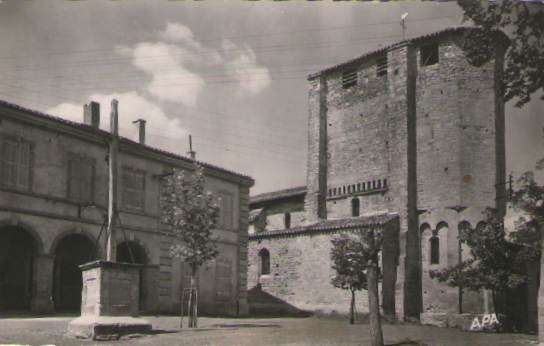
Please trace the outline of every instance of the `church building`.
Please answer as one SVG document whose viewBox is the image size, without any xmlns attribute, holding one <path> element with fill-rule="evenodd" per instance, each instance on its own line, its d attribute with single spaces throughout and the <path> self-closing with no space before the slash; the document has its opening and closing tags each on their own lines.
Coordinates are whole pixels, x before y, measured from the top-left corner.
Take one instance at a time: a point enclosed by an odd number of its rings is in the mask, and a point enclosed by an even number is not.
<svg viewBox="0 0 544 346">
<path fill-rule="evenodd" d="M 330 253 L 332 237 L 341 232 L 364 231 L 372 228 L 382 230 L 386 236 L 380 256 L 383 277 L 380 290 L 383 313 L 401 318 L 430 319 L 463 313 L 482 314 L 491 311 L 491 294 L 471 292 L 448 287 L 430 278 L 427 271 L 452 266 L 468 256 L 468 250 L 457 240 L 459 227 L 478 227 L 486 216 L 481 213 L 488 207 L 497 208 L 502 217 L 506 213 L 505 184 L 505 122 L 503 97 L 498 91 L 498 82 L 503 72 L 504 52 L 498 47 L 490 60 L 478 67 L 471 63 L 462 48 L 466 28 L 453 28 L 394 44 L 308 76 L 309 93 L 307 186 L 251 196 L 248 281 L 250 290 L 257 288 L 300 310 L 348 313 L 351 293 L 333 287 Z M 357 311 L 368 311 L 366 292 L 357 293 Z"/>
</svg>

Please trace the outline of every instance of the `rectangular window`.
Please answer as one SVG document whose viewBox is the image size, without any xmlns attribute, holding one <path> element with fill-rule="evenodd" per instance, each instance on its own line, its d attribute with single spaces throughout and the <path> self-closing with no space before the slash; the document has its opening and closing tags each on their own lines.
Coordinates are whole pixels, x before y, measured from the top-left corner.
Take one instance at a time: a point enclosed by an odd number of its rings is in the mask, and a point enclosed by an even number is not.
<svg viewBox="0 0 544 346">
<path fill-rule="evenodd" d="M 378 60 L 377 61 L 377 75 L 378 77 L 387 75 L 388 62 L 387 57 L 387 56 L 376 59 Z"/>
<path fill-rule="evenodd" d="M 433 44 L 432 44 L 420 47 L 421 62 L 421 66 L 427 66 L 437 64 L 439 61 L 439 48 L 437 43 Z"/>
<path fill-rule="evenodd" d="M 228 260 L 216 260 L 216 299 L 231 300 L 231 286 L 232 266 L 232 262 Z"/>
<path fill-rule="evenodd" d="M 357 71 L 358 70 L 355 69 L 344 72 L 342 76 L 342 85 L 344 89 L 357 85 Z"/>
<path fill-rule="evenodd" d="M 145 174 L 141 172 L 129 170 L 124 170 L 123 175 L 123 181 L 124 185 L 123 198 L 124 207 L 129 210 L 142 211 L 144 204 L 144 190 Z"/>
<path fill-rule="evenodd" d="M 68 164 L 68 198 L 78 202 L 90 202 L 93 200 L 92 187 L 94 172 L 94 165 L 91 164 L 82 160 L 70 160 Z"/>
<path fill-rule="evenodd" d="M 220 228 L 232 229 L 233 225 L 233 195 L 227 192 L 223 192 L 219 194 L 220 201 L 219 199 L 220 213 L 218 223 Z"/>
<path fill-rule="evenodd" d="M 6 140 L 4 143 L 4 153 L 2 162 L 3 170 L 3 181 L 5 186 L 17 189 L 28 190 L 30 186 L 30 160 L 31 148 L 29 142 L 18 141 L 14 140 Z"/>
</svg>

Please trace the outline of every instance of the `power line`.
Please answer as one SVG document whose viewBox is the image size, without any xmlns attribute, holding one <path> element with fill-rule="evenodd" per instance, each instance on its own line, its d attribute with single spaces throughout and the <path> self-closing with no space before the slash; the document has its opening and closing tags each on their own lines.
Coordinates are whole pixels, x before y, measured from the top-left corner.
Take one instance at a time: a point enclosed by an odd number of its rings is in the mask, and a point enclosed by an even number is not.
<svg viewBox="0 0 544 346">
<path fill-rule="evenodd" d="M 294 161 L 282 159 L 275 157 L 268 156 L 260 154 L 253 154 L 246 152 L 237 151 L 223 148 L 200 143 L 197 145 L 215 149 L 219 149 L 223 151 L 227 151 L 233 153 L 247 155 L 253 157 L 257 156 L 263 158 L 267 158 L 275 160 L 298 164 L 302 164 L 306 165 L 305 162 L 298 161 Z M 53 105 L 43 102 L 31 100 L 15 96 L 9 95 L 0 92 L 0 95 L 10 96 L 10 97 L 18 99 L 35 103 L 43 104 L 51 107 L 55 107 Z M 146 136 L 158 137 L 165 138 L 164 136 L 160 136 L 151 134 L 146 134 Z M 170 137 L 165 137 L 170 139 Z M 246 147 L 249 148 L 251 147 Z M 284 155 L 286 154 L 281 154 Z"/>
<path fill-rule="evenodd" d="M 314 32 L 338 30 L 358 28 L 393 24 L 398 24 L 398 21 L 391 21 L 393 22 L 372 23 L 353 26 L 334 27 L 330 28 L 311 29 L 283 32 L 264 34 L 254 35 L 236 36 L 223 38 L 219 38 L 200 40 L 192 40 L 190 41 L 186 40 L 165 44 L 168 45 L 174 45 L 192 43 L 199 43 L 226 40 L 230 40 L 246 38 L 264 37 L 282 35 L 290 35 L 299 33 Z M 103 49 L 84 50 L 76 51 L 60 52 L 37 55 L 21 56 L 0 58 L 0 60 L 11 59 L 21 59 L 39 57 L 59 55 L 80 54 L 94 52 L 102 52 L 115 50 L 119 48 L 101 48 Z M 463 17 L 461 13 L 460 15 L 445 16 L 430 18 L 419 19 L 407 21 L 409 23 L 442 19 L 448 18 Z"/>
</svg>

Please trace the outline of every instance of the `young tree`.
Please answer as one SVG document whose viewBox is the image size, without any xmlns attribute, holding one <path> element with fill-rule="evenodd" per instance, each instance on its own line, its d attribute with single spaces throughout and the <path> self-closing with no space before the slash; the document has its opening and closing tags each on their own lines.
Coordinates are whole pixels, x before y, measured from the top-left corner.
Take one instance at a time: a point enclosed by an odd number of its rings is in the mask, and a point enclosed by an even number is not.
<svg viewBox="0 0 544 346">
<path fill-rule="evenodd" d="M 219 253 L 213 241 L 218 240 L 212 236 L 212 232 L 216 227 L 219 211 L 219 207 L 213 203 L 212 194 L 204 194 L 204 180 L 203 167 L 195 162 L 195 176 L 193 180 L 186 177 L 184 171 L 177 173 L 175 170 L 172 176 L 167 178 L 167 184 L 162 207 L 166 222 L 169 226 L 169 230 L 181 240 L 182 244 L 171 247 L 171 255 L 178 257 L 191 268 L 191 292 L 189 302 L 189 327 L 197 327 L 197 302 L 198 287 L 196 287 L 196 276 L 198 269 L 208 264 L 212 260 L 217 257 Z"/>
<path fill-rule="evenodd" d="M 491 290 L 494 308 L 496 313 L 504 313 L 498 310 L 497 297 L 498 292 L 518 287 L 520 285 L 528 282 L 528 278 L 521 274 L 521 267 L 525 262 L 526 258 L 523 251 L 511 251 L 503 224 L 496 215 L 495 209 L 489 209 L 484 212 L 486 216 L 485 226 L 472 228 L 468 227 L 459 230 L 459 238 L 461 242 L 468 245 L 470 258 L 454 266 L 440 270 L 429 270 L 430 277 L 446 283 L 452 287 L 462 287 L 472 291 Z"/>
<path fill-rule="evenodd" d="M 536 1 L 524 1 L 516 0 L 494 1 L 458 0 L 458 4 L 464 11 L 463 22 L 470 20 L 481 30 L 466 32 L 466 47 L 467 57 L 477 66 L 489 61 L 497 45 L 508 46 L 505 57 L 506 65 L 502 82 L 506 101 L 517 99 L 516 107 L 521 108 L 531 100 L 531 95 L 538 91 L 544 91 L 544 4 Z M 544 101 L 544 94 L 539 98 Z M 500 31 L 505 32 L 509 39 Z"/>
<path fill-rule="evenodd" d="M 331 256 L 333 263 L 332 267 L 338 274 L 331 279 L 332 286 L 345 290 L 350 290 L 352 295 L 350 309 L 350 324 L 354 324 L 355 316 L 355 291 L 367 290 L 368 286 L 365 272 L 367 268 L 366 265 L 369 260 L 365 251 L 363 251 L 363 245 L 359 242 L 351 238 L 346 234 L 342 234 L 331 240 L 332 245 Z"/>
<path fill-rule="evenodd" d="M 383 346 L 383 335 L 381 325 L 381 320 L 379 302 L 378 282 L 380 277 L 379 264 L 379 252 L 381 248 L 382 238 L 382 232 L 379 230 L 370 229 L 359 233 L 342 234 L 331 241 L 333 246 L 331 256 L 333 263 L 333 269 L 337 270 L 337 275 L 332 279 L 332 283 L 335 287 L 351 290 L 352 294 L 351 309 L 351 321 L 354 318 L 355 290 L 368 289 L 371 332 L 371 346 Z"/>
</svg>

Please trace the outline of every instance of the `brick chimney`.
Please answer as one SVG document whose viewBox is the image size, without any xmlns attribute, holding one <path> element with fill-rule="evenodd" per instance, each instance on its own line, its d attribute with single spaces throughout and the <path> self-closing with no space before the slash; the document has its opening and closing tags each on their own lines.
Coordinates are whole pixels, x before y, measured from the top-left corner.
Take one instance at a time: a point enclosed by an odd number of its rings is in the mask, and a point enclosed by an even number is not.
<svg viewBox="0 0 544 346">
<path fill-rule="evenodd" d="M 91 126 L 98 129 L 100 124 L 100 104 L 96 102 L 92 101 L 88 105 L 84 105 L 84 124 Z"/>
<path fill-rule="evenodd" d="M 137 119 L 139 120 L 133 121 L 134 126 L 135 124 L 134 131 L 134 135 L 133 140 L 137 141 L 141 144 L 145 144 L 145 134 L 146 120 L 142 119 Z"/>
<path fill-rule="evenodd" d="M 190 151 L 186 153 L 192 158 L 190 159 L 195 160 L 196 156 L 196 152 L 194 150 L 193 152 L 192 145 L 192 137 L 193 136 L 189 135 L 190 149 Z"/>
</svg>

